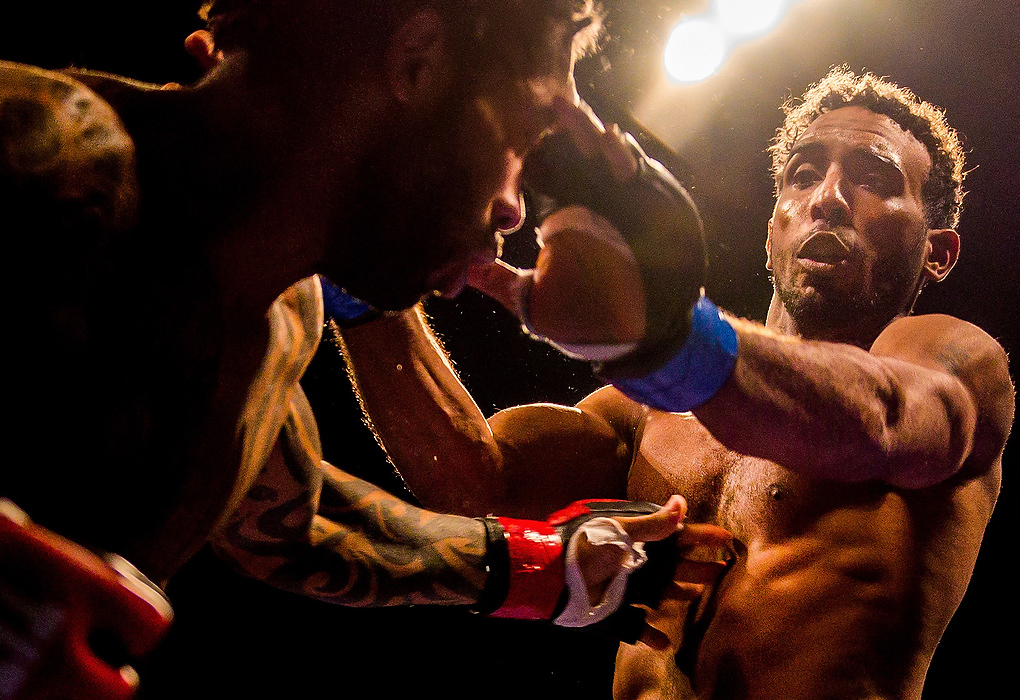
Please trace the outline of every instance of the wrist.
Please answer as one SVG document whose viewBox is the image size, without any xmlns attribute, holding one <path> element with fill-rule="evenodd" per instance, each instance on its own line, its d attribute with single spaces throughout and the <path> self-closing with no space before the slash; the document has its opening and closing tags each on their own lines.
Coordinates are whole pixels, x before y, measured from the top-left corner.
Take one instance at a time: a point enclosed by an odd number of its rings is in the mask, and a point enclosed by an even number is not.
<svg viewBox="0 0 1020 700">
<path fill-rule="evenodd" d="M 691 325 L 685 341 L 678 351 L 657 369 L 641 377 L 610 377 L 611 383 L 629 398 L 657 409 L 672 412 L 690 411 L 712 398 L 725 383 L 735 368 L 738 350 L 738 339 L 735 329 L 716 306 L 703 295 L 693 308 L 691 316 Z"/>
<path fill-rule="evenodd" d="M 560 607 L 565 584 L 563 551 L 564 543 L 557 529 L 547 522 L 490 517 L 478 519 L 485 525 L 488 537 L 485 563 L 488 576 L 482 595 L 473 610 L 494 617 L 535 620 L 550 620 Z"/>
</svg>

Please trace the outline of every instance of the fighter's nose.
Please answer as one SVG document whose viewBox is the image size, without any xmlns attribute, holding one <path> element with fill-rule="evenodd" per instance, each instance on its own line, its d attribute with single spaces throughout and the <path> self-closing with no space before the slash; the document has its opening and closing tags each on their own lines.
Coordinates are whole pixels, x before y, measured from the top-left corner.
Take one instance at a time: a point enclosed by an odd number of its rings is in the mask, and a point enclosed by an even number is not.
<svg viewBox="0 0 1020 700">
<path fill-rule="evenodd" d="M 497 231 L 502 234 L 512 233 L 520 229 L 525 219 L 525 207 L 523 194 L 517 191 L 512 197 L 508 194 L 501 195 L 493 204 L 491 218 L 492 224 Z"/>
</svg>

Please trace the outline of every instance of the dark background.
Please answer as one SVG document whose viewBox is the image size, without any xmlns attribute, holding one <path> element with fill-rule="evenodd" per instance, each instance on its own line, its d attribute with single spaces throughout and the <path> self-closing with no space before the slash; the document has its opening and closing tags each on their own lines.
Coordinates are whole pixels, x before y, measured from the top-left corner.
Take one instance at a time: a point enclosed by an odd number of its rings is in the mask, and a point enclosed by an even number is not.
<svg viewBox="0 0 1020 700">
<path fill-rule="evenodd" d="M 839 63 L 887 76 L 946 109 L 970 153 L 961 260 L 947 282 L 924 290 L 917 310 L 950 313 L 980 325 L 1012 352 L 1020 346 L 1016 314 L 1020 200 L 1018 0 L 952 1 L 807 0 L 797 4 L 772 34 L 740 46 L 714 78 L 693 86 L 671 86 L 661 78 L 660 57 L 668 28 L 684 13 L 698 14 L 705 2 L 605 1 L 612 14 L 602 56 L 584 61 L 577 70 L 581 92 L 609 118 L 625 121 L 631 114 L 681 155 L 668 161 L 689 186 L 707 221 L 711 269 L 708 292 L 723 308 L 762 321 L 770 294 L 763 249 L 772 189 L 765 146 L 782 118 L 777 106 Z M 609 696 L 614 645 L 569 632 L 509 621 L 480 620 L 458 610 L 348 610 L 300 599 L 236 576 L 203 551 L 168 587 L 178 615 L 172 634 L 143 670 L 144 698 L 397 697 L 430 694 L 448 698 Z M 0 14 L 0 57 L 54 68 L 74 64 L 156 82 L 189 81 L 197 75 L 180 44 L 198 24 L 196 0 L 112 1 L 88 3 L 28 3 Z M 489 301 L 469 292 L 456 302 L 430 302 L 436 325 L 467 384 L 486 413 L 528 401 L 574 402 L 599 385 L 585 368 L 521 337 L 515 325 Z M 1016 440 L 1007 450 L 1003 490 L 967 596 L 935 655 L 924 700 L 995 697 L 1010 679 L 1007 642 L 1017 615 L 1006 563 L 1013 550 L 1007 539 L 1014 531 Z M 359 419 L 336 353 L 321 351 L 304 382 L 319 415 L 327 457 L 342 467 L 397 491 L 402 488 Z M 512 242 L 519 262 L 533 252 L 526 240 Z"/>
</svg>

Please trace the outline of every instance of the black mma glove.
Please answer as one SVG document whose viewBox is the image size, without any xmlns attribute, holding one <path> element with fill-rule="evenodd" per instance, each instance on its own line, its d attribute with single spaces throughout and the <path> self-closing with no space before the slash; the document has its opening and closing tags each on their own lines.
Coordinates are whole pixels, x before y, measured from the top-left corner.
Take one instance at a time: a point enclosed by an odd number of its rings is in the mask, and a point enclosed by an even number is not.
<svg viewBox="0 0 1020 700">
<path fill-rule="evenodd" d="M 634 350 L 622 357 L 601 363 L 596 369 L 606 377 L 640 377 L 666 363 L 684 343 L 690 329 L 692 308 L 701 296 L 706 267 L 705 250 L 701 220 L 695 206 L 681 185 L 661 164 L 647 156 L 631 135 L 624 134 L 625 142 L 638 163 L 636 176 L 623 183 L 617 180 L 603 156 L 587 158 L 580 153 L 569 134 L 561 131 L 548 134 L 525 160 L 523 177 L 526 185 L 539 199 L 540 209 L 545 216 L 565 207 L 579 205 L 606 218 L 618 230 L 629 246 L 639 266 L 645 299 L 645 336 Z"/>
</svg>

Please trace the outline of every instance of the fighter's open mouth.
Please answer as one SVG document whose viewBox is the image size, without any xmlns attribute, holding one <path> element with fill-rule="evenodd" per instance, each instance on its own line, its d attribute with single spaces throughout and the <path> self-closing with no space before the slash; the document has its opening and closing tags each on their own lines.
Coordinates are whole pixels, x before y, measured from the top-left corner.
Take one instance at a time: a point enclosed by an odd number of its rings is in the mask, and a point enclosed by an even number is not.
<svg viewBox="0 0 1020 700">
<path fill-rule="evenodd" d="M 844 261 L 849 257 L 850 249 L 836 234 L 826 231 L 818 231 L 811 235 L 801 246 L 797 254 L 797 258 L 828 264 L 838 264 Z"/>
</svg>

